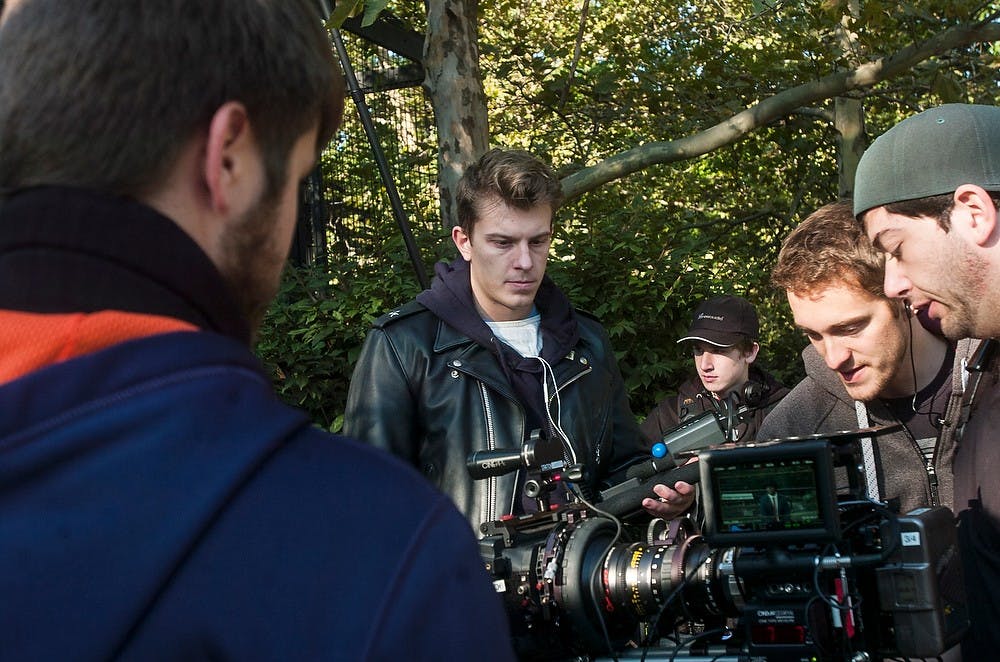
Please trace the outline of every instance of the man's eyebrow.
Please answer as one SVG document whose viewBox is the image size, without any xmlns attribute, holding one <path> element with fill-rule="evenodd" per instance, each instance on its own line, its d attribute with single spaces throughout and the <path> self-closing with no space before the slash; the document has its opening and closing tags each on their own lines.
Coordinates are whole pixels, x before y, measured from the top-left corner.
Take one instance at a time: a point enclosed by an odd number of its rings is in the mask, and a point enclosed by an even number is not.
<svg viewBox="0 0 1000 662">
<path fill-rule="evenodd" d="M 871 241 L 872 246 L 878 251 L 883 252 L 888 252 L 882 244 L 882 237 L 887 234 L 890 234 L 899 230 L 896 228 L 888 228 L 878 231 Z"/>
<path fill-rule="evenodd" d="M 509 241 L 514 239 L 514 237 L 510 235 L 500 232 L 489 232 L 482 235 L 484 239 L 491 241 L 502 240 L 507 240 Z"/>
<path fill-rule="evenodd" d="M 867 324 L 871 317 L 867 315 L 862 315 L 850 319 L 839 322 L 830 326 L 825 334 L 838 334 L 843 333 L 859 325 Z M 821 333 L 799 324 L 794 324 L 795 328 L 802 332 L 807 334 L 812 333 Z"/>
<path fill-rule="evenodd" d="M 870 317 L 866 315 L 864 315 L 843 321 L 831 326 L 831 332 L 838 333 L 843 333 L 860 325 L 868 324 Z"/>
<path fill-rule="evenodd" d="M 512 241 L 517 239 L 517 237 L 500 232 L 492 232 L 482 235 L 488 240 L 510 240 Z M 548 238 L 552 236 L 551 230 L 526 238 L 530 241 Z"/>
</svg>

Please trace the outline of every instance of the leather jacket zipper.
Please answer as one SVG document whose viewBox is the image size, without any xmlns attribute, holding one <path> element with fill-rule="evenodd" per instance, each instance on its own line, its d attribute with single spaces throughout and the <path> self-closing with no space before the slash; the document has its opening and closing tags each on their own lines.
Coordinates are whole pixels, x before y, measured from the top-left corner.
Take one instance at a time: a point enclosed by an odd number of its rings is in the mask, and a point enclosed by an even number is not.
<svg viewBox="0 0 1000 662">
<path fill-rule="evenodd" d="M 477 380 L 482 399 L 487 436 L 487 450 L 491 451 L 496 450 L 496 440 L 492 406 L 488 391 L 484 383 Z M 486 488 L 483 506 L 484 510 L 481 522 L 492 522 L 497 520 L 496 511 L 496 504 L 498 477 L 491 476 L 486 479 Z"/>
</svg>

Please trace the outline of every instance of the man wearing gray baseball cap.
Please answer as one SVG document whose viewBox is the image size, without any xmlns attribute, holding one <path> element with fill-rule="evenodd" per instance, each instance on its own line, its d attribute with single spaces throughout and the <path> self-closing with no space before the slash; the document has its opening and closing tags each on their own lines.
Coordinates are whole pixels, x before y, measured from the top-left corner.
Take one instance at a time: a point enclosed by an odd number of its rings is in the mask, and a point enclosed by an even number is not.
<svg viewBox="0 0 1000 662">
<path fill-rule="evenodd" d="M 940 325 L 942 333 L 953 340 L 964 336 L 1000 339 L 1000 227 L 997 210 L 1000 206 L 1000 106 L 949 104 L 924 111 L 903 121 L 875 140 L 862 157 L 855 178 L 854 212 L 874 246 L 886 254 L 884 287 L 887 295 L 907 300 L 914 310 Z M 1000 442 L 995 431 L 1000 424 L 1000 364 L 993 358 L 982 361 L 982 376 L 954 462 L 954 503 L 959 516 L 959 535 L 972 628 L 963 642 L 963 655 L 966 660 L 993 659 L 1000 644 L 1000 540 Z"/>
</svg>

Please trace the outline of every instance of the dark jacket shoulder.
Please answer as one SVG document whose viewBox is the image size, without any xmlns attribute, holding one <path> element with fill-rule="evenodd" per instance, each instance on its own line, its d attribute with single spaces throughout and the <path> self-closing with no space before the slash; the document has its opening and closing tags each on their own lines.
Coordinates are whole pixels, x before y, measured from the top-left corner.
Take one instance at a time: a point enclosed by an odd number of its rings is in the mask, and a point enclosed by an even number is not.
<svg viewBox="0 0 1000 662">
<path fill-rule="evenodd" d="M 377 318 L 371 325 L 375 328 L 384 328 L 403 319 L 425 312 L 429 313 L 428 309 L 422 304 L 414 300 L 412 300 L 402 305 L 393 309 Z"/>
</svg>

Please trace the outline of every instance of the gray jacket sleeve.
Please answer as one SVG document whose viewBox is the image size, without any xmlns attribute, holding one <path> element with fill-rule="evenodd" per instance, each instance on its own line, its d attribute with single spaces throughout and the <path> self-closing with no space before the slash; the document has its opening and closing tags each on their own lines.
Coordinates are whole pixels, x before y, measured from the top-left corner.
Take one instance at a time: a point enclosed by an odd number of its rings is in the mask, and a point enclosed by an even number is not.
<svg viewBox="0 0 1000 662">
<path fill-rule="evenodd" d="M 757 440 L 766 440 L 813 434 L 819 432 L 831 432 L 839 430 L 857 428 L 857 421 L 853 417 L 853 410 L 831 393 L 823 388 L 812 377 L 806 377 L 789 392 L 765 417 L 757 434 Z"/>
</svg>

